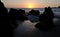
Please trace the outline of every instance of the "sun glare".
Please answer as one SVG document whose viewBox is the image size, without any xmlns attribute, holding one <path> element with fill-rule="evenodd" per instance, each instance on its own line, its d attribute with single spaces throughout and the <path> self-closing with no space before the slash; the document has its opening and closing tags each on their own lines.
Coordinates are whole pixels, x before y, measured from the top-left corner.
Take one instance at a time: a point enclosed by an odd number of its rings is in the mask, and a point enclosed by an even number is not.
<svg viewBox="0 0 60 37">
<path fill-rule="evenodd" d="M 33 8 L 33 6 L 34 5 L 30 4 L 29 3 L 28 8 Z"/>
</svg>

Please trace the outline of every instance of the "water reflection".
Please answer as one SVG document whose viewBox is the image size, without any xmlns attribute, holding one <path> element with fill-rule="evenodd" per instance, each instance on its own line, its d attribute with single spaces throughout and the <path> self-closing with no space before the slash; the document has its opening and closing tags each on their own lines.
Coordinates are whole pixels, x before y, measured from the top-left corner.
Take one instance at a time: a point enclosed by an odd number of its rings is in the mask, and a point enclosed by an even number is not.
<svg viewBox="0 0 60 37">
<path fill-rule="evenodd" d="M 33 26 L 37 23 L 31 23 L 29 20 L 27 21 L 22 22 L 18 21 L 18 23 L 19 25 L 17 29 L 15 30 L 14 37 L 20 37 L 29 36 L 33 36 L 37 34 L 35 33 L 39 31 L 35 31 L 39 29 L 37 29 Z"/>
<path fill-rule="evenodd" d="M 60 18 L 54 18 L 54 24 L 56 25 L 60 25 Z"/>
<path fill-rule="evenodd" d="M 14 33 L 14 37 L 60 37 L 60 28 L 59 23 L 60 25 L 59 21 L 60 23 L 60 19 L 56 18 L 54 18 L 54 24 L 57 26 L 51 31 L 41 31 L 39 30 L 34 27 L 36 23 L 32 23 L 28 20 L 29 21 L 25 21 L 23 22 L 17 21 L 19 25 L 16 29 L 17 30 L 13 30 L 16 31 Z"/>
</svg>

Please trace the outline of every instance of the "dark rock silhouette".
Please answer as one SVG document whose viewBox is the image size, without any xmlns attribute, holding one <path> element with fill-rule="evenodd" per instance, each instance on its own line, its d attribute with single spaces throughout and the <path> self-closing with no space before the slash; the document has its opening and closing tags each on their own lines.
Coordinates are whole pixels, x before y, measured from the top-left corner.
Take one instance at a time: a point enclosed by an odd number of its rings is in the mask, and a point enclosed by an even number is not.
<svg viewBox="0 0 60 37">
<path fill-rule="evenodd" d="M 13 30 L 17 28 L 18 27 L 17 20 L 21 21 L 22 22 L 23 22 L 28 19 L 25 15 L 25 11 L 21 9 L 18 10 L 16 9 L 11 8 L 9 14 L 9 18 L 10 30 L 10 34 L 13 35 Z"/>
<path fill-rule="evenodd" d="M 12 30 L 16 28 L 17 28 L 18 24 L 17 25 L 17 20 L 23 21 L 27 20 L 27 17 L 25 17 L 25 11 L 21 9 L 18 10 L 11 8 L 9 14 L 10 25 L 14 26 L 13 27 Z"/>
<path fill-rule="evenodd" d="M 21 12 L 19 13 L 25 15 L 25 10 L 20 9 L 17 11 Z"/>
<path fill-rule="evenodd" d="M 13 31 L 16 27 L 17 28 L 18 25 L 16 19 L 17 16 L 16 15 L 17 10 L 12 8 L 11 7 L 9 14 L 9 22 L 10 28 L 9 33 L 12 37 L 13 33 Z"/>
<path fill-rule="evenodd" d="M 57 7 L 60 8 L 60 6 Z"/>
<path fill-rule="evenodd" d="M 3 3 L 0 1 L 0 14 L 4 14 L 6 17 L 8 13 L 8 12 Z M 4 15 L 0 15 L 2 16 Z"/>
<path fill-rule="evenodd" d="M 40 12 L 38 10 L 34 10 L 32 9 L 29 13 L 29 15 L 36 15 L 34 16 L 40 15 Z"/>
<path fill-rule="evenodd" d="M 28 19 L 29 18 L 25 17 L 25 11 L 21 9 L 18 10 L 11 8 L 9 13 L 9 17 L 12 25 L 13 23 L 14 27 L 17 27 L 18 25 L 16 20 L 24 21 Z"/>
<path fill-rule="evenodd" d="M 35 10 L 32 9 L 29 13 L 30 16 L 31 14 L 34 15 Z"/>
<path fill-rule="evenodd" d="M 9 20 L 12 22 L 10 23 L 14 25 L 14 27 L 15 27 L 19 26 L 18 25 L 16 21 L 17 17 L 17 14 L 16 14 L 18 10 L 11 8 L 9 14 Z"/>
<path fill-rule="evenodd" d="M 53 21 L 54 15 L 50 7 L 47 8 L 46 7 L 44 13 L 40 15 L 40 22 L 35 25 L 35 27 L 36 27 L 41 30 L 48 30 L 54 28 L 54 24 Z"/>
<path fill-rule="evenodd" d="M 29 20 L 33 23 L 34 22 L 38 22 L 38 19 L 40 15 L 40 12 L 37 10 L 33 10 L 33 9 L 29 12 L 29 16 L 28 14 L 29 18 L 28 16 Z"/>
<path fill-rule="evenodd" d="M 41 15 L 40 14 L 40 13 L 37 9 L 35 12 L 36 17 L 37 16 Z"/>
<path fill-rule="evenodd" d="M 17 14 L 17 20 L 24 21 L 29 19 L 25 16 L 25 10 L 19 9 L 16 14 Z"/>
<path fill-rule="evenodd" d="M 8 12 L 3 3 L 0 1 L 0 34 L 1 34 L 0 37 L 1 37 L 1 36 L 4 37 L 4 36 L 7 37 L 8 37 L 9 32 L 8 34 L 9 28 L 9 23 L 8 16 Z M 2 35 L 3 35 L 3 36 L 2 36 Z"/>
</svg>

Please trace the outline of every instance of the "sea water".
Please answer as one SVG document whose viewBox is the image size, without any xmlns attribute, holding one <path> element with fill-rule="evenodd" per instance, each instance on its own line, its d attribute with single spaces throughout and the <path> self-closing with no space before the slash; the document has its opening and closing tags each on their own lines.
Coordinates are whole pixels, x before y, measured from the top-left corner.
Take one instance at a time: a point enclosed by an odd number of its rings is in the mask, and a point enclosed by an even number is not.
<svg viewBox="0 0 60 37">
<path fill-rule="evenodd" d="M 46 31 L 41 31 L 36 28 L 35 29 L 35 25 L 38 23 L 33 23 L 28 20 L 23 22 L 22 22 L 18 20 L 17 21 L 18 25 L 19 23 L 18 27 L 14 30 L 14 37 L 58 37 L 59 36 L 60 37 L 60 26 L 55 27 L 52 31 L 48 31 L 44 32 Z M 56 17 L 52 20 L 54 20 L 54 24 L 56 25 L 60 25 L 60 9 L 58 8 L 56 9 L 52 9 L 53 12 L 55 16 Z M 40 8 L 34 10 L 39 10 L 42 15 L 44 11 L 44 9 L 38 9 Z M 25 8 L 26 9 L 22 8 L 24 10 L 26 10 L 24 11 L 28 13 L 31 9 Z"/>
</svg>

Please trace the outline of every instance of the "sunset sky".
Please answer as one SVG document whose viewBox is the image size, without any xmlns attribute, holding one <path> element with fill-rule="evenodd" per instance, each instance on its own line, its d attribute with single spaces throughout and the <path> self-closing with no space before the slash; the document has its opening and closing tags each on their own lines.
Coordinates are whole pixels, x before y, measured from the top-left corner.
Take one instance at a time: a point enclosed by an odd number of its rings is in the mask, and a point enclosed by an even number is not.
<svg viewBox="0 0 60 37">
<path fill-rule="evenodd" d="M 41 8 L 49 6 L 53 7 L 60 6 L 60 0 L 2 0 L 3 4 L 4 2 L 5 7 L 10 8 Z"/>
</svg>

